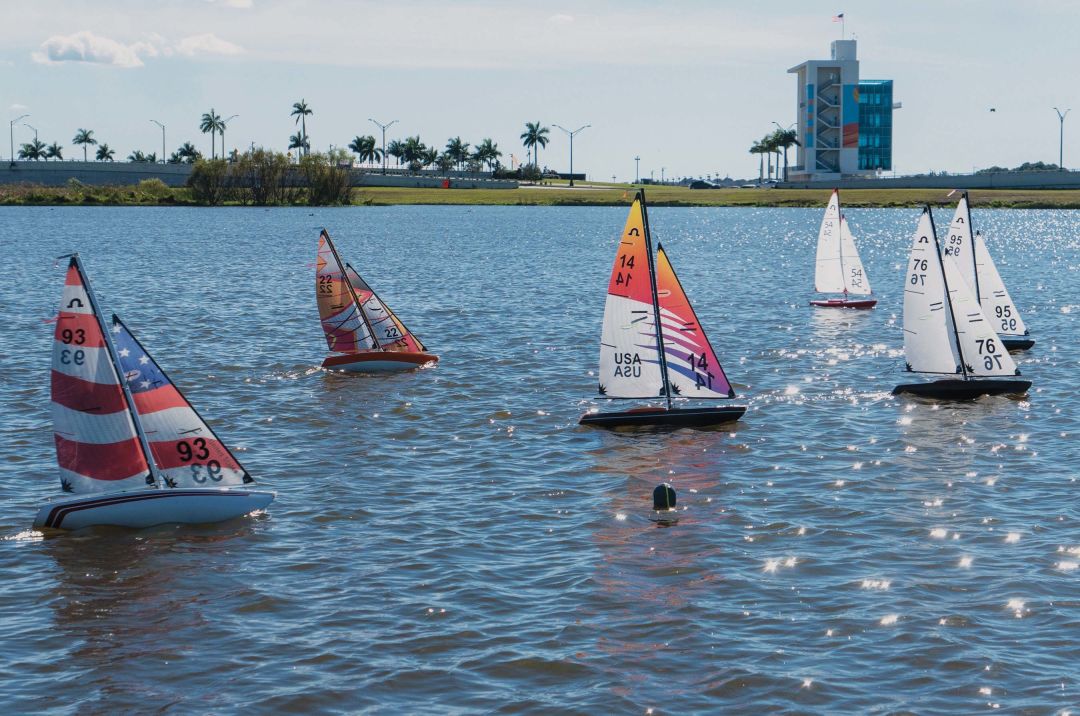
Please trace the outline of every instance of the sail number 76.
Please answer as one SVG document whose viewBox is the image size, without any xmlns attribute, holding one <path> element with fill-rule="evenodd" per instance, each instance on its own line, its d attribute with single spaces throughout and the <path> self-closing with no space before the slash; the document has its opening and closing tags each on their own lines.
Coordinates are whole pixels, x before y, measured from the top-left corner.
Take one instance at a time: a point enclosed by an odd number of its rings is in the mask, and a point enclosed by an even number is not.
<svg viewBox="0 0 1080 716">
<path fill-rule="evenodd" d="M 1001 357 L 994 339 L 976 339 L 979 353 L 983 358 L 984 368 L 989 371 L 996 368 L 1001 369 Z"/>
</svg>

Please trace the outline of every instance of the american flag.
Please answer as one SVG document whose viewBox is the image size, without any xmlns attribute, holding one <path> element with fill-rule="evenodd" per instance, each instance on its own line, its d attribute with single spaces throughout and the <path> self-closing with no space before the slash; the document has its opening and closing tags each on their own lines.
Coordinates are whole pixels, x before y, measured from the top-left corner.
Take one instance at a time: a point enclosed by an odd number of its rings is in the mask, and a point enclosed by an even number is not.
<svg viewBox="0 0 1080 716">
<path fill-rule="evenodd" d="M 840 13 L 838 14 L 833 16 L 832 19 L 833 22 L 842 22 L 844 18 L 844 13 Z"/>
</svg>

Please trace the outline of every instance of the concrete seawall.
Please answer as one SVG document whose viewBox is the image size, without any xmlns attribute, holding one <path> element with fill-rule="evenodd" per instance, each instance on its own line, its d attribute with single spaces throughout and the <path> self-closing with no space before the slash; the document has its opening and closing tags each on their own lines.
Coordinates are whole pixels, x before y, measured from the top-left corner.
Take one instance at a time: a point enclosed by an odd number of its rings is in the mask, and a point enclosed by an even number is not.
<svg viewBox="0 0 1080 716">
<path fill-rule="evenodd" d="M 0 184 L 28 183 L 49 186 L 64 186 L 71 178 L 88 185 L 132 185 L 148 179 L 158 179 L 170 187 L 183 187 L 191 173 L 191 165 L 120 162 L 40 161 L 0 162 Z M 483 174 L 469 173 L 452 173 L 448 176 L 434 173 L 411 173 L 390 169 L 386 175 L 379 170 L 349 169 L 350 185 L 354 187 L 378 187 L 441 188 L 449 181 L 449 188 L 462 188 L 517 189 L 518 181 L 492 179 Z"/>
<path fill-rule="evenodd" d="M 779 188 L 806 189 L 899 189 L 903 188 L 920 189 L 932 188 L 955 189 L 1080 189 L 1080 172 L 1064 171 L 1026 171 L 1022 172 L 996 172 L 934 176 L 883 178 L 849 178 L 831 181 L 781 182 Z"/>
</svg>

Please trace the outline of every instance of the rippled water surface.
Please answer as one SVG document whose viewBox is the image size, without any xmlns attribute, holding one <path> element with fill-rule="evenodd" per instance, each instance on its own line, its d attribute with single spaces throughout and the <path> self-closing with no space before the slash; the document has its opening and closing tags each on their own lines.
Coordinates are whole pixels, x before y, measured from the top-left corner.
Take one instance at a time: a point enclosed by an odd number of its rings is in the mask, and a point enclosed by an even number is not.
<svg viewBox="0 0 1080 716">
<path fill-rule="evenodd" d="M 975 217 L 1038 343 L 1020 362 L 1034 386 L 1028 397 L 946 405 L 889 396 L 902 381 L 902 270 L 918 210 L 852 210 L 847 212 L 880 303 L 872 312 L 808 309 L 819 209 L 653 209 L 650 218 L 749 412 L 737 425 L 722 430 L 620 435 L 576 425 L 592 403 L 604 291 L 625 208 L 395 207 L 332 209 L 0 208 L 0 405 L 0 696 L 5 712 L 500 712 L 889 711 L 1055 713 L 1080 706 L 1080 514 L 1078 507 L 1078 215 L 1070 212 L 976 210 Z M 37 506 L 59 493 L 48 406 L 49 318 L 57 309 L 63 273 L 54 256 L 79 249 L 104 308 L 119 314 L 277 500 L 266 514 L 214 526 L 92 531 L 43 539 L 28 529 Z M 313 266 L 318 228 L 326 226 L 349 259 L 442 361 L 434 369 L 387 377 L 336 376 L 319 370 L 325 351 L 314 300 Z M 647 520 L 651 489 L 665 479 L 676 486 L 684 513 L 678 526 L 660 529 Z"/>
</svg>

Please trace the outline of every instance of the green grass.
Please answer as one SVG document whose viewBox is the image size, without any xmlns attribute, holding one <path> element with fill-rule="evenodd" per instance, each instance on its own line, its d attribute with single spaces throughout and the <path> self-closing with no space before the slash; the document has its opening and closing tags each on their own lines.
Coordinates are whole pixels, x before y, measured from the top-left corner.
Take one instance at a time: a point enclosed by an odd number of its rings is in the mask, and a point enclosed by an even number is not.
<svg viewBox="0 0 1080 716">
<path fill-rule="evenodd" d="M 455 189 L 378 187 L 353 189 L 351 202 L 356 205 L 517 205 L 540 206 L 628 206 L 636 190 L 631 186 L 596 183 L 580 184 L 571 190 L 563 181 L 541 187 L 524 185 L 518 189 Z M 0 185 L 0 205 L 195 205 L 189 190 L 168 188 L 159 182 L 151 181 L 132 186 L 89 186 L 74 182 L 62 187 L 46 187 L 31 185 Z M 648 186 L 646 191 L 650 206 L 671 206 L 825 207 L 830 190 L 776 189 L 718 189 L 696 190 L 672 186 Z M 1080 209 L 1080 190 L 1003 190 L 973 190 L 969 193 L 972 206 L 986 208 L 1041 208 Z M 954 205 L 958 197 L 943 189 L 851 189 L 843 191 L 843 204 L 848 207 L 915 207 L 928 203 L 934 206 Z"/>
</svg>

